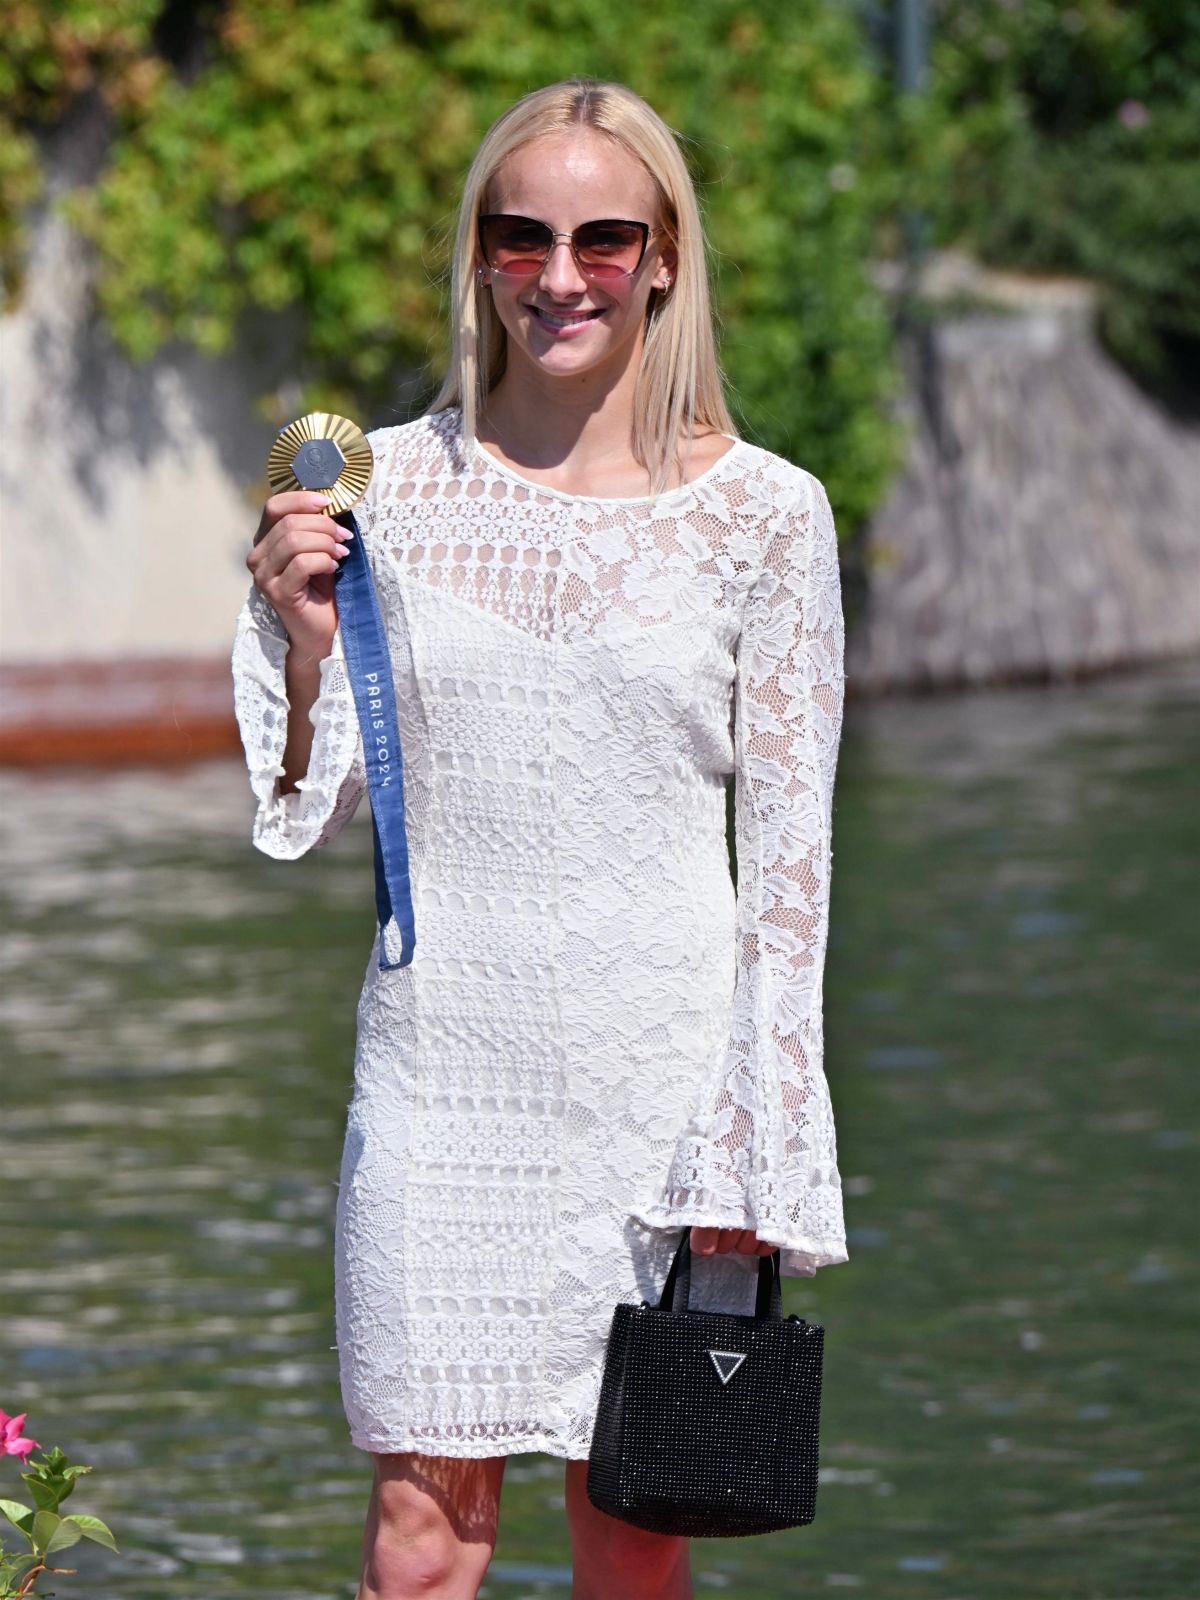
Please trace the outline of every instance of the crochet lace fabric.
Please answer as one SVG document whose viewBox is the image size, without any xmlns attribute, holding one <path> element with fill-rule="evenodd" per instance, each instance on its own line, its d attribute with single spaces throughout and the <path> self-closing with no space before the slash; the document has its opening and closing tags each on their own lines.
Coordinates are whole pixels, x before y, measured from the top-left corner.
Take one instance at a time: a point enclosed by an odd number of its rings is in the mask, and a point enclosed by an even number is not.
<svg viewBox="0 0 1200 1600">
<path fill-rule="evenodd" d="M 683 1225 L 749 1228 L 781 1248 L 781 1272 L 797 1277 L 847 1260 L 832 1108 L 823 1064 L 822 979 L 828 928 L 833 790 L 843 711 L 843 625 L 834 519 L 821 482 L 778 456 L 740 440 L 695 481 L 652 500 L 571 496 L 525 478 L 477 447 L 466 460 L 455 409 L 369 434 L 377 467 L 357 516 L 388 628 L 400 719 L 417 944 L 410 966 L 381 972 L 374 947 L 366 966 L 337 1208 L 335 1255 L 337 1348 L 351 1437 L 362 1449 L 470 1456 L 536 1451 L 586 1458 L 613 1304 L 658 1297 Z M 362 748 L 339 632 L 322 667 L 309 771 L 296 793 L 278 793 L 289 711 L 283 671 L 288 639 L 272 606 L 253 588 L 238 619 L 233 658 L 237 712 L 257 806 L 252 841 L 270 856 L 292 859 L 336 836 L 366 793 Z M 696 1260 L 693 1305 L 753 1311 L 756 1257 Z M 726 787 L 734 783 L 738 882 L 734 891 L 726 842 Z"/>
</svg>

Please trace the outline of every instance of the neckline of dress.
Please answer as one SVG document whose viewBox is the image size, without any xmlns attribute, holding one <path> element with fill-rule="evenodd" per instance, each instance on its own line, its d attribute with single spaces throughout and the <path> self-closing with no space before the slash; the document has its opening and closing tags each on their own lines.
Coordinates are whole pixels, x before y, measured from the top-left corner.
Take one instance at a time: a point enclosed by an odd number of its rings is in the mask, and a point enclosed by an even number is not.
<svg viewBox="0 0 1200 1600">
<path fill-rule="evenodd" d="M 731 446 L 708 468 L 696 477 L 656 495 L 621 497 L 582 494 L 564 491 L 530 478 L 498 459 L 476 439 L 474 447 L 476 455 L 487 465 L 524 486 L 560 499 L 579 502 L 626 505 L 655 504 L 669 497 L 692 491 L 716 474 L 748 442 L 734 435 L 721 433 L 721 437 L 732 440 Z M 461 440 L 461 408 L 457 407 L 460 424 L 459 432 Z"/>
</svg>

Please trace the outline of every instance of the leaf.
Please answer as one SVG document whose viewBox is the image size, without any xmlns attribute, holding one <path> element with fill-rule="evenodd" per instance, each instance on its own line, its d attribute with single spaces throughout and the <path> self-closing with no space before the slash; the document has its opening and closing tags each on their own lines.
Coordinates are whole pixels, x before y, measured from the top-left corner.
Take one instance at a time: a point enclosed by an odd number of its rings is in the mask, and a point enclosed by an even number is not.
<svg viewBox="0 0 1200 1600">
<path fill-rule="evenodd" d="M 64 1495 L 64 1487 L 60 1484 L 46 1481 L 31 1475 L 26 1475 L 32 1496 L 38 1509 L 55 1511 Z"/>
<path fill-rule="evenodd" d="M 87 1514 L 74 1514 L 63 1520 L 79 1525 L 82 1536 L 93 1540 L 117 1553 L 118 1547 L 110 1530 L 101 1519 Z"/>
<path fill-rule="evenodd" d="M 47 1553 L 66 1548 L 78 1542 L 83 1536 L 83 1532 L 72 1518 L 64 1518 L 59 1520 L 58 1525 L 47 1547 Z"/>
<path fill-rule="evenodd" d="M 36 1554 L 44 1556 L 50 1541 L 57 1530 L 61 1520 L 56 1513 L 46 1510 L 40 1510 L 34 1516 L 30 1534 Z"/>
<path fill-rule="evenodd" d="M 5 1499 L 0 1499 L 0 1511 L 23 1533 L 29 1538 L 31 1532 L 32 1524 L 35 1513 L 33 1509 L 27 1507 L 17 1502 Z"/>
</svg>

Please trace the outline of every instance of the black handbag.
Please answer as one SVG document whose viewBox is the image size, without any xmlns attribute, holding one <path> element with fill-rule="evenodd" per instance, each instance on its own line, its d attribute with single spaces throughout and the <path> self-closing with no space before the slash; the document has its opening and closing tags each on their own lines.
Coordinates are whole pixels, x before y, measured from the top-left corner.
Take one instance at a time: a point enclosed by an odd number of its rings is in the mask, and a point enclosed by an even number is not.
<svg viewBox="0 0 1200 1600">
<path fill-rule="evenodd" d="M 824 1328 L 795 1315 L 783 1316 L 778 1251 L 761 1258 L 755 1315 L 689 1310 L 691 1271 L 690 1228 L 685 1228 L 658 1305 L 618 1303 L 609 1335 L 587 1474 L 588 1499 L 607 1514 L 651 1531 L 684 1536 L 721 1537 L 763 1533 L 813 1522 L 818 1482 L 819 1427 Z"/>
</svg>

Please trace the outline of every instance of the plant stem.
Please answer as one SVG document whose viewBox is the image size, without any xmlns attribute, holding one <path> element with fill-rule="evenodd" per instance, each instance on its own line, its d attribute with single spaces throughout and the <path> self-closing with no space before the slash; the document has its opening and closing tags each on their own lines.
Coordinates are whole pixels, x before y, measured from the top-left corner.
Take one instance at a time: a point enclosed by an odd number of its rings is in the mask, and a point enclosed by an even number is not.
<svg viewBox="0 0 1200 1600">
<path fill-rule="evenodd" d="M 26 1600 L 33 1592 L 32 1584 L 40 1573 L 45 1572 L 68 1574 L 75 1574 L 78 1569 L 70 1569 L 50 1568 L 44 1561 L 40 1561 L 27 1572 L 22 1579 L 17 1592 L 16 1600 Z"/>
</svg>

